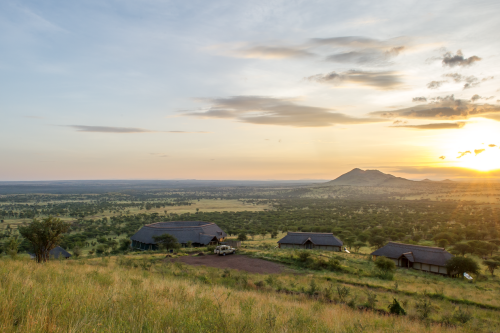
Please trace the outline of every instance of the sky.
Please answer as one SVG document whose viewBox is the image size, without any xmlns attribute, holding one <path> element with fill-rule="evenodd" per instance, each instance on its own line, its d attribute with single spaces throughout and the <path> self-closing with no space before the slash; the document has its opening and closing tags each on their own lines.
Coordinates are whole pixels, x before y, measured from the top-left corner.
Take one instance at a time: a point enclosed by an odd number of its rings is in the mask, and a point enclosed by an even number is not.
<svg viewBox="0 0 500 333">
<path fill-rule="evenodd" d="M 333 179 L 354 168 L 373 169 L 412 179 L 500 177 L 500 45 L 498 41 L 500 1 L 272 1 L 191 1 L 129 0 L 44 1 L 6 0 L 0 2 L 0 175 L 1 181 L 80 179 L 229 179 L 253 180 L 290 179 Z"/>
</svg>

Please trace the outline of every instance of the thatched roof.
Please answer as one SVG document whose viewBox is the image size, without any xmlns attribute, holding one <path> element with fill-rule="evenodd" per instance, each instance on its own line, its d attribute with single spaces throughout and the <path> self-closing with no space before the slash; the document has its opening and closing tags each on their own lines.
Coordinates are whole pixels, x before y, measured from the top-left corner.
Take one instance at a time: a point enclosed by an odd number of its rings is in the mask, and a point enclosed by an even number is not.
<svg viewBox="0 0 500 333">
<path fill-rule="evenodd" d="M 324 246 L 336 246 L 343 247 L 343 242 L 331 233 L 321 233 L 299 232 L 289 232 L 285 237 L 278 241 L 278 243 L 287 244 L 291 244 L 300 245 L 305 244 L 308 240 L 315 245 Z"/>
<path fill-rule="evenodd" d="M 398 243 L 394 242 L 389 242 L 388 244 L 372 253 L 372 255 L 383 256 L 393 259 L 397 259 L 404 255 L 410 262 L 415 262 L 440 266 L 445 266 L 448 260 L 454 256 L 448 252 L 443 248 Z"/>
<path fill-rule="evenodd" d="M 174 221 L 170 222 L 160 222 L 147 225 L 143 227 L 129 239 L 147 244 L 155 244 L 153 236 L 159 236 L 165 234 L 169 234 L 175 237 L 179 243 L 187 243 L 190 241 L 193 243 L 206 244 L 210 243 L 213 239 L 219 240 L 226 237 L 228 235 L 214 223 L 199 221 Z"/>
</svg>

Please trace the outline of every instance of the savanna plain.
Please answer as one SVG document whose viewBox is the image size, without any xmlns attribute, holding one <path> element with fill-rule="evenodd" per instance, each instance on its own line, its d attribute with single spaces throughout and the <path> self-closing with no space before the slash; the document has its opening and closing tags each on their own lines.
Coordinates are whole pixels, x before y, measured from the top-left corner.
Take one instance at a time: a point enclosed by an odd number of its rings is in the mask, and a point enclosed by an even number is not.
<svg viewBox="0 0 500 333">
<path fill-rule="evenodd" d="M 500 184 L 439 183 L 400 187 L 338 186 L 329 184 L 240 186 L 222 185 L 157 188 L 96 193 L 84 187 L 74 193 L 59 194 L 41 189 L 36 193 L 0 194 L 0 331 L 5 332 L 455 332 L 500 332 L 500 281 L 494 262 L 500 263 L 500 205 L 498 201 Z M 214 222 L 223 229 L 230 239 L 242 241 L 236 255 L 243 261 L 251 258 L 263 263 L 272 263 L 278 268 L 266 274 L 236 267 L 212 268 L 209 263 L 230 257 L 215 257 L 212 247 L 183 247 L 175 250 L 141 251 L 131 249 L 129 238 L 144 225 L 162 221 L 194 221 Z M 455 255 L 471 259 L 479 266 L 471 280 L 460 277 L 449 277 L 402 268 L 384 270 L 369 254 L 389 241 L 443 247 Z M 52 259 L 42 265 L 30 259 L 31 243 L 20 235 L 18 228 L 48 216 L 56 217 L 71 225 L 58 244 L 73 255 L 68 259 Z M 290 231 L 334 233 L 351 253 L 279 248 L 276 243 Z M 206 265 L 191 265 L 189 258 L 209 258 Z"/>
</svg>

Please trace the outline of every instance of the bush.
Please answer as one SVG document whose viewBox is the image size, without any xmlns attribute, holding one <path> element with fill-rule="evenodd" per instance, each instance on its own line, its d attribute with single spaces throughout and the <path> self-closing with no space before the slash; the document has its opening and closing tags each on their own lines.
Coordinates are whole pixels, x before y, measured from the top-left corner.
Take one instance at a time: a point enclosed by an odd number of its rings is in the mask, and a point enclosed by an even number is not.
<svg viewBox="0 0 500 333">
<path fill-rule="evenodd" d="M 446 265 L 447 271 L 451 274 L 457 273 L 463 277 L 464 272 L 475 274 L 479 273 L 479 265 L 473 259 L 465 257 L 457 256 L 447 261 Z"/>
<path fill-rule="evenodd" d="M 207 252 L 211 253 L 209 254 L 214 254 L 214 253 L 216 246 L 212 245 L 208 245 L 210 246 L 207 246 Z"/>
<path fill-rule="evenodd" d="M 393 260 L 390 259 L 386 257 L 380 256 L 376 258 L 375 263 L 376 267 L 383 272 L 391 272 L 395 270 L 396 266 Z"/>
<path fill-rule="evenodd" d="M 398 315 L 406 315 L 406 311 L 402 308 L 398 301 L 394 298 L 393 301 L 393 303 L 388 306 L 390 313 Z"/>
<path fill-rule="evenodd" d="M 298 252 L 299 259 L 304 262 L 308 260 L 310 258 L 311 254 L 311 253 L 306 250 L 305 250 Z"/>
</svg>

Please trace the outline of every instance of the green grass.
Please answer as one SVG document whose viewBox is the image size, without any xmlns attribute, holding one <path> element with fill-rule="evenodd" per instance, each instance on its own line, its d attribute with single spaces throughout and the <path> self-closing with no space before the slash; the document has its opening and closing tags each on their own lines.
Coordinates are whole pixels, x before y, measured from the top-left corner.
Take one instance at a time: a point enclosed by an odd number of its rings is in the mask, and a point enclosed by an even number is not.
<svg viewBox="0 0 500 333">
<path fill-rule="evenodd" d="M 317 293 L 310 292 L 312 278 L 307 275 L 254 275 L 236 271 L 211 269 L 206 267 L 190 267 L 179 263 L 165 264 L 159 261 L 160 255 L 132 255 L 127 257 L 104 259 L 52 261 L 43 266 L 22 258 L 14 261 L 4 258 L 0 262 L 0 331 L 5 332 L 343 332 L 478 332 L 479 323 L 476 319 L 465 325 L 450 328 L 431 323 L 427 324 L 412 317 L 385 316 L 376 311 L 356 310 L 325 297 L 325 289 L 332 282 L 315 278 Z M 294 293 L 277 292 L 278 285 L 297 291 Z M 384 308 L 390 299 L 380 299 L 380 309 Z"/>
</svg>

